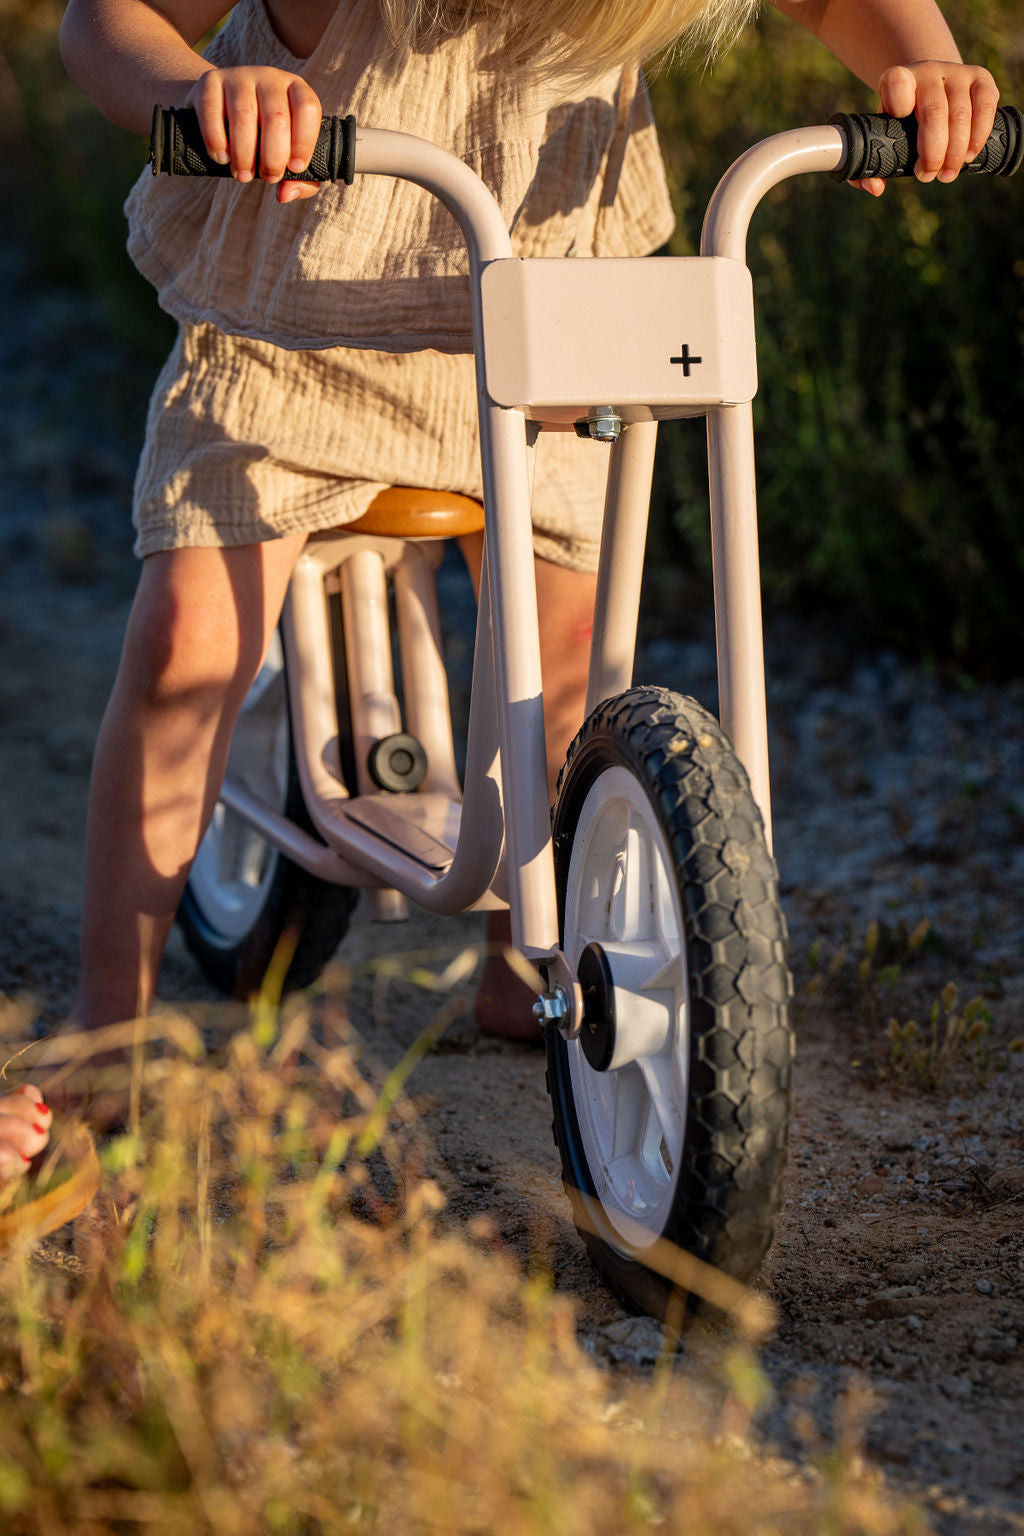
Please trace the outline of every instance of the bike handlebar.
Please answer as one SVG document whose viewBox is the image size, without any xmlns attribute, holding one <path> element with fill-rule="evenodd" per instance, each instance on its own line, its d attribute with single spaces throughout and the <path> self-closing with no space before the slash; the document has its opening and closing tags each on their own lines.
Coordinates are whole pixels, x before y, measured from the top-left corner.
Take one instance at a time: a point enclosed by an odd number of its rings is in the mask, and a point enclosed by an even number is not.
<svg viewBox="0 0 1024 1536">
<path fill-rule="evenodd" d="M 884 114 L 839 114 L 830 118 L 830 124 L 840 129 L 846 147 L 841 162 L 831 173 L 834 180 L 845 181 L 874 177 L 893 179 L 912 174 L 917 157 L 917 122 L 915 117 L 897 118 Z M 230 166 L 215 163 L 207 153 L 194 109 L 157 108 L 154 114 L 149 158 L 154 174 L 230 177 Z M 306 170 L 287 174 L 287 179 L 313 182 L 340 180 L 351 185 L 355 174 L 356 121 L 353 117 L 324 117 L 314 153 Z M 1016 172 L 1024 159 L 1024 118 L 1017 108 L 1000 106 L 990 138 L 973 161 L 964 164 L 960 173 L 1008 176 Z"/>
<path fill-rule="evenodd" d="M 839 114 L 829 119 L 830 124 L 841 129 L 847 146 L 843 160 L 831 173 L 834 180 L 845 181 L 872 178 L 894 179 L 912 174 L 917 158 L 917 119 L 913 116 L 898 118 L 883 114 Z M 1016 172 L 1024 158 L 1024 120 L 1020 111 L 1012 107 L 999 107 L 991 135 L 975 159 L 962 165 L 961 174 L 987 174 L 1008 176 Z"/>
<path fill-rule="evenodd" d="M 230 177 L 231 169 L 212 160 L 205 146 L 196 112 L 191 108 L 164 108 L 157 106 L 154 110 L 149 159 L 154 175 L 162 173 L 177 176 L 207 176 Z M 356 121 L 353 116 L 340 117 L 323 117 L 317 143 L 307 168 L 299 173 L 288 171 L 286 179 L 313 182 L 341 180 L 351 185 L 355 172 Z"/>
</svg>

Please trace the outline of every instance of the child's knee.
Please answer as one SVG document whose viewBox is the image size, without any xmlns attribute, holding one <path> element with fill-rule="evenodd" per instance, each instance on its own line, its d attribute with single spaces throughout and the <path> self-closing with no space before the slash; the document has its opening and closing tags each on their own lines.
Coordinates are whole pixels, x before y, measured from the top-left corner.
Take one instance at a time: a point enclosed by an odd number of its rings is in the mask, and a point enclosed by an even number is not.
<svg viewBox="0 0 1024 1536">
<path fill-rule="evenodd" d="M 159 706 L 196 698 L 216 700 L 243 695 L 258 671 L 263 640 L 261 626 L 250 623 L 230 601 L 222 602 L 208 594 L 183 592 L 167 585 L 150 583 L 147 591 L 141 588 L 132 612 L 125 644 L 125 657 L 147 702 Z"/>
</svg>

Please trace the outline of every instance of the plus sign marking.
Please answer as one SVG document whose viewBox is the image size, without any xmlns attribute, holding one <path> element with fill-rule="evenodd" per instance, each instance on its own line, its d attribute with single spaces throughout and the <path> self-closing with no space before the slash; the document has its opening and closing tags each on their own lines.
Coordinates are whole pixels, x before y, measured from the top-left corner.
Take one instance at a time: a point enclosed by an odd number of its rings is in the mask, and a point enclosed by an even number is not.
<svg viewBox="0 0 1024 1536">
<path fill-rule="evenodd" d="M 681 348 L 681 355 L 670 358 L 670 363 L 682 365 L 685 377 L 689 377 L 690 373 L 691 367 L 702 363 L 702 358 L 698 356 L 691 356 L 688 344 L 683 344 Z"/>
</svg>

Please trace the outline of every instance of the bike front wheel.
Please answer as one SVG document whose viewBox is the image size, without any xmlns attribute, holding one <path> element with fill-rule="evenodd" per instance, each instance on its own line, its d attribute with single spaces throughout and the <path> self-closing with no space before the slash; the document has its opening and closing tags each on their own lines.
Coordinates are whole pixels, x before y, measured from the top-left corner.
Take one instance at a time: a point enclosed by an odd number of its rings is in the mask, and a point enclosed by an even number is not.
<svg viewBox="0 0 1024 1536">
<path fill-rule="evenodd" d="M 584 1000 L 583 1028 L 573 1041 L 548 1031 L 548 1075 L 555 1138 L 577 1226 L 596 1265 L 624 1301 L 656 1316 L 664 1316 L 676 1287 L 657 1260 L 662 1239 L 745 1282 L 754 1278 L 771 1239 L 785 1158 L 792 1051 L 785 925 L 779 904 L 777 874 L 745 773 L 716 721 L 693 700 L 655 687 L 635 688 L 597 708 L 571 746 L 556 792 L 554 842 L 563 952 L 579 978 Z"/>
</svg>

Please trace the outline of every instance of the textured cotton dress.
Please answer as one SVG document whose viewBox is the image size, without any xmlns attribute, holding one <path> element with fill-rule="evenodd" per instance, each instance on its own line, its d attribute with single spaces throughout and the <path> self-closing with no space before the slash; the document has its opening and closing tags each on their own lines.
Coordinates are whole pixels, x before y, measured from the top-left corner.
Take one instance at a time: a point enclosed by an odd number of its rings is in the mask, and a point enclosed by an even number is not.
<svg viewBox="0 0 1024 1536">
<path fill-rule="evenodd" d="M 136 553 L 195 546 L 240 545 L 351 521 L 388 485 L 415 485 L 481 497 L 467 256 L 458 227 L 444 208 L 424 190 L 393 178 L 357 175 L 354 186 L 326 185 L 311 199 L 279 206 L 273 186 L 152 177 L 146 172 L 128 199 L 129 252 L 180 326 L 178 341 L 156 384 L 135 491 Z M 262 62 L 305 76 L 328 114 L 354 114 L 362 126 L 401 129 L 442 145 L 470 165 L 497 196 L 517 255 L 623 256 L 648 254 L 668 237 L 673 219 L 646 91 L 632 66 L 577 90 L 523 79 L 487 56 L 489 31 L 479 22 L 427 52 L 395 51 L 381 23 L 377 0 L 342 0 L 312 56 L 297 60 L 276 37 L 262 0 L 240 0 L 205 56 L 218 66 Z M 534 497 L 535 548 L 540 555 L 582 571 L 595 567 L 607 460 L 604 446 L 551 432 L 539 444 Z"/>
</svg>

